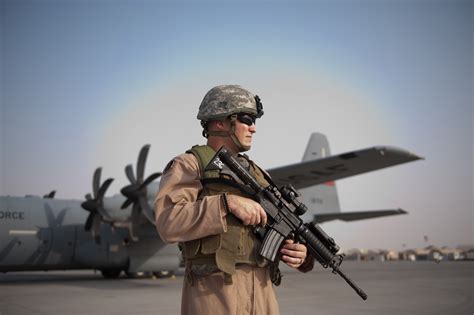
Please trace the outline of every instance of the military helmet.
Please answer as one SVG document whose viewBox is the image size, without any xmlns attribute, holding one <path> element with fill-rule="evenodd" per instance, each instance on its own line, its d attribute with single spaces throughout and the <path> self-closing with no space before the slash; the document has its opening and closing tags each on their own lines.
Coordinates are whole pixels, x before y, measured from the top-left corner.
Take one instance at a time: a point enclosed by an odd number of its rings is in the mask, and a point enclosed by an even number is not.
<svg viewBox="0 0 474 315">
<path fill-rule="evenodd" d="M 197 118 L 202 121 L 219 120 L 224 119 L 233 114 L 242 113 L 247 113 L 255 116 L 259 119 L 263 114 L 263 108 L 259 98 L 240 86 L 236 85 L 221 85 L 215 87 L 208 91 L 200 105 Z"/>
</svg>

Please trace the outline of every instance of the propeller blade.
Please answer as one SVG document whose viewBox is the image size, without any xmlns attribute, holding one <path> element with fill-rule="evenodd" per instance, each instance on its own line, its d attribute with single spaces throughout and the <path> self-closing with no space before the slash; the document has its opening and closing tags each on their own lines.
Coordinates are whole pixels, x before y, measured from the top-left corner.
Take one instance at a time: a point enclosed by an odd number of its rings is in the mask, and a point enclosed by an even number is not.
<svg viewBox="0 0 474 315">
<path fill-rule="evenodd" d="M 88 216 L 84 227 L 85 231 L 90 231 L 92 226 L 93 218 L 93 213 L 90 213 Z"/>
<path fill-rule="evenodd" d="M 90 212 L 94 212 L 96 207 L 96 201 L 91 199 L 88 199 L 82 203 L 81 206 L 86 210 Z"/>
<path fill-rule="evenodd" d="M 136 235 L 135 233 L 138 229 L 139 222 L 140 216 L 139 205 L 135 203 L 132 210 L 132 214 L 131 221 L 129 229 L 130 233 L 130 236 L 133 241 L 138 241 L 139 239 Z"/>
<path fill-rule="evenodd" d="M 133 168 L 131 164 L 130 164 L 125 167 L 125 172 L 127 177 L 132 184 L 136 182 L 134 175 Z"/>
<path fill-rule="evenodd" d="M 102 199 L 104 197 L 105 193 L 110 185 L 113 181 L 115 179 L 109 178 L 103 183 L 98 192 L 97 199 Z"/>
<path fill-rule="evenodd" d="M 99 244 L 100 242 L 100 229 L 101 221 L 99 216 L 98 215 L 94 215 L 93 217 L 92 228 L 91 233 L 92 231 L 92 235 L 97 243 Z"/>
<path fill-rule="evenodd" d="M 138 204 L 134 204 L 134 205 L 132 209 L 132 221 L 138 222 L 138 220 L 140 213 L 140 209 Z"/>
<path fill-rule="evenodd" d="M 149 184 L 157 178 L 161 176 L 163 174 L 160 172 L 158 172 L 151 175 L 141 184 L 139 188 L 140 190 L 147 186 Z"/>
<path fill-rule="evenodd" d="M 122 204 L 121 209 L 124 209 L 128 207 L 133 201 L 130 199 L 126 199 L 124 203 Z"/>
<path fill-rule="evenodd" d="M 143 181 L 145 166 L 148 153 L 150 146 L 149 144 L 145 145 L 144 145 L 140 151 L 138 160 L 137 169 L 137 182 L 140 183 Z"/>
<path fill-rule="evenodd" d="M 68 208 L 63 208 L 65 209 L 60 210 L 56 217 L 54 213 L 53 208 L 47 203 L 45 203 L 44 206 L 46 218 L 47 218 L 48 228 L 53 229 L 61 226 L 66 214 L 68 210 Z"/>
<path fill-rule="evenodd" d="M 102 220 L 110 221 L 111 219 L 103 206 L 103 198 L 106 192 L 113 180 L 112 178 L 107 179 L 101 186 L 100 180 L 102 168 L 98 167 L 94 172 L 93 177 L 93 184 L 92 182 L 93 194 L 87 193 L 85 196 L 85 201 L 81 205 L 84 209 L 90 212 L 90 213 L 86 220 L 84 227 L 85 231 L 90 231 L 96 243 L 100 244 L 100 228 Z M 57 221 L 60 225 L 64 219 L 66 208 L 59 215 Z"/>
<path fill-rule="evenodd" d="M 67 210 L 67 208 L 65 208 L 60 211 L 56 219 L 55 220 L 55 227 L 59 227 L 63 225 L 62 224 L 64 220 Z"/>
<path fill-rule="evenodd" d="M 141 217 L 141 211 L 150 223 L 155 224 L 154 213 L 153 209 L 149 205 L 146 197 L 147 193 L 146 187 L 154 180 L 162 175 L 162 173 L 155 173 L 149 176 L 144 181 L 145 167 L 147 158 L 150 147 L 150 145 L 146 143 L 141 149 L 139 153 L 136 170 L 136 178 L 135 178 L 132 165 L 127 165 L 125 168 L 125 172 L 131 184 L 122 188 L 121 193 L 127 198 L 120 208 L 124 209 L 133 204 L 132 212 L 130 217 L 129 226 L 130 236 L 132 240 L 137 241 L 138 239 L 136 232 L 140 223 Z"/>
<path fill-rule="evenodd" d="M 139 198 L 140 207 L 141 207 L 143 213 L 149 222 L 155 225 L 155 218 L 153 209 L 150 207 L 146 199 L 147 198 Z"/>
<path fill-rule="evenodd" d="M 50 207 L 48 203 L 45 203 L 44 206 L 45 213 L 47 220 L 48 227 L 53 228 L 55 224 L 55 216 L 54 216 L 52 208 Z"/>
<path fill-rule="evenodd" d="M 101 168 L 102 167 L 98 167 L 95 171 L 93 177 L 93 195 L 96 199 L 97 198 L 99 189 L 100 187 Z"/>
</svg>

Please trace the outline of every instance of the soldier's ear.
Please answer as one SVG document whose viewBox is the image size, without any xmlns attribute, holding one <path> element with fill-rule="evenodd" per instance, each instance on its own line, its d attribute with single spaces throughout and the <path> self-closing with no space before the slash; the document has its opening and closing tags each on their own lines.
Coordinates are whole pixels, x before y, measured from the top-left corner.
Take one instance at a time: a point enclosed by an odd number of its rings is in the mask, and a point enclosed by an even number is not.
<svg viewBox="0 0 474 315">
<path fill-rule="evenodd" d="M 227 120 L 216 120 L 218 121 L 214 121 L 215 125 L 217 130 L 226 130 L 227 128 Z"/>
</svg>

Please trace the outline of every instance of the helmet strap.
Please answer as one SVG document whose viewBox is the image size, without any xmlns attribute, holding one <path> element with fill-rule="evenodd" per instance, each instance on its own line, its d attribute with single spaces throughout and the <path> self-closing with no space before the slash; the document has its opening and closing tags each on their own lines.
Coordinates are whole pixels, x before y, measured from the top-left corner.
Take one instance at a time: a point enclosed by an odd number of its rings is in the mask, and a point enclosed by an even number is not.
<svg viewBox="0 0 474 315">
<path fill-rule="evenodd" d="M 207 128 L 208 130 L 208 122 L 206 121 L 202 121 L 200 122 L 203 129 L 202 132 L 202 136 L 206 138 L 208 138 L 209 134 Z"/>
<path fill-rule="evenodd" d="M 237 137 L 235 133 L 236 124 L 237 116 L 238 115 L 234 114 L 230 116 L 231 125 L 230 136 L 235 145 L 238 147 L 240 152 L 244 152 L 250 150 L 250 146 L 246 146 L 241 143 Z"/>
<path fill-rule="evenodd" d="M 230 136 L 230 131 L 224 131 L 208 130 L 207 122 L 203 122 L 202 120 L 201 124 L 203 128 L 202 135 L 206 138 L 208 138 L 210 136 L 222 137 L 226 137 Z"/>
<path fill-rule="evenodd" d="M 222 137 L 226 137 L 230 136 L 230 132 L 228 131 L 207 131 L 207 135 L 209 136 Z"/>
<path fill-rule="evenodd" d="M 235 134 L 236 126 L 237 115 L 235 114 L 234 114 L 230 116 L 230 120 L 231 126 L 230 130 L 226 131 L 204 130 L 203 131 L 203 135 L 207 138 L 209 137 L 207 136 L 226 137 L 230 137 L 241 153 L 250 150 L 250 146 L 246 146 L 241 143 Z"/>
</svg>

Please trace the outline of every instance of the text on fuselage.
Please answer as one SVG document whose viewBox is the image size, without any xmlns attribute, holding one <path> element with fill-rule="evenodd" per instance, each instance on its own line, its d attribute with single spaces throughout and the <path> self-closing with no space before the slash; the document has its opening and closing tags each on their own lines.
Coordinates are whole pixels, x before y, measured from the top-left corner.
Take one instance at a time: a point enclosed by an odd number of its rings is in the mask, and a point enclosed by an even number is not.
<svg viewBox="0 0 474 315">
<path fill-rule="evenodd" d="M 24 220 L 24 212 L 20 211 L 0 211 L 0 219 L 17 220 Z"/>
</svg>

